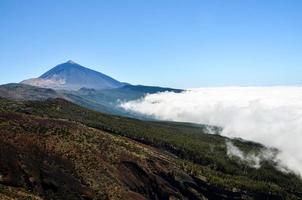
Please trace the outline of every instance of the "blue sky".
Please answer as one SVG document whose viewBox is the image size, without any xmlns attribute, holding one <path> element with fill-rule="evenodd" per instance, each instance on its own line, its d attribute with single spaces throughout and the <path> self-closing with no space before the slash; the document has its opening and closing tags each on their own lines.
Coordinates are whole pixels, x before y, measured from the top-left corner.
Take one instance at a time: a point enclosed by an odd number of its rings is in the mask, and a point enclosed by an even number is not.
<svg viewBox="0 0 302 200">
<path fill-rule="evenodd" d="M 110 75 L 119 80 L 135 84 L 156 85 L 184 88 L 192 87 L 236 85 L 293 85 L 302 84 L 302 0 L 195 0 L 154 0 L 150 1 L 138 0 L 112 0 L 108 1 L 94 0 L 47 0 L 43 1 L 21 0 L 0 0 L 0 84 L 10 82 L 18 82 L 26 78 L 37 77 L 55 65 L 71 59 L 85 66 Z"/>
</svg>

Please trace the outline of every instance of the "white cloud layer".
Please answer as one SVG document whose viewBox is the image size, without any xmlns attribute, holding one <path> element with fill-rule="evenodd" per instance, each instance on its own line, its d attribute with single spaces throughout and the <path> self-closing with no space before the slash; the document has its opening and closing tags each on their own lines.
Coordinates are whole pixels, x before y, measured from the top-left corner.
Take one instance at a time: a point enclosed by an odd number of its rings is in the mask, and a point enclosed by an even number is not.
<svg viewBox="0 0 302 200">
<path fill-rule="evenodd" d="M 282 151 L 278 154 L 281 164 L 302 175 L 302 87 L 221 87 L 219 88 L 205 88 L 193 89 L 180 93 L 166 92 L 148 95 L 143 99 L 122 103 L 121 105 L 124 109 L 142 114 L 151 115 L 158 119 L 198 123 L 214 125 L 223 127 L 222 135 L 229 137 L 239 137 L 248 140 L 259 142 L 269 147 L 275 147 Z"/>
</svg>

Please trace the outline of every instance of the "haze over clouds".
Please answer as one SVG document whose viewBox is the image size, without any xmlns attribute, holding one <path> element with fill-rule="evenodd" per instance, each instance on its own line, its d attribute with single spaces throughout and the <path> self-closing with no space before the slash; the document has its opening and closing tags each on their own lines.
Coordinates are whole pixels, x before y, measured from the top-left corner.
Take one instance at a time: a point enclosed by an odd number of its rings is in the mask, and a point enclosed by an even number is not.
<svg viewBox="0 0 302 200">
<path fill-rule="evenodd" d="M 214 125 L 223 127 L 222 135 L 230 137 L 239 137 L 248 140 L 259 142 L 269 147 L 273 147 L 277 148 L 281 151 L 276 158 L 281 160 L 281 164 L 287 166 L 292 170 L 302 175 L 302 87 L 277 87 L 228 87 L 191 89 L 181 93 L 166 92 L 148 95 L 142 99 L 121 104 L 124 109 L 142 114 L 151 115 L 158 119 L 165 120 L 181 121 L 198 123 Z"/>
</svg>

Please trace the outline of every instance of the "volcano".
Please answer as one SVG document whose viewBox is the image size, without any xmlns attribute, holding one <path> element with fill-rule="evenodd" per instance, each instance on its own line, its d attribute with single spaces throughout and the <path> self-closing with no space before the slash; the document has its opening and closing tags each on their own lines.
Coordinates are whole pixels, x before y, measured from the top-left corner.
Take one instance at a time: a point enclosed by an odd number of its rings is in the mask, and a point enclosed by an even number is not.
<svg viewBox="0 0 302 200">
<path fill-rule="evenodd" d="M 45 88 L 59 89 L 66 90 L 78 90 L 82 88 L 97 89 L 97 90 L 106 89 L 111 89 L 123 87 L 128 84 L 118 81 L 104 74 L 90 69 L 82 66 L 70 60 L 66 62 L 58 65 L 53 68 L 37 78 L 28 79 L 21 82 L 23 84 L 25 84 Z"/>
</svg>

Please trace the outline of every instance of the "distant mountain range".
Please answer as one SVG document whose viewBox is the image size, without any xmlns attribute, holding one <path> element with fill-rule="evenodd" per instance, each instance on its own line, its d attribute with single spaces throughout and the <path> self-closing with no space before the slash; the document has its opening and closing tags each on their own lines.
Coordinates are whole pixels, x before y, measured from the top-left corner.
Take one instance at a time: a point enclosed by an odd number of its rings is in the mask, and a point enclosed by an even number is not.
<svg viewBox="0 0 302 200">
<path fill-rule="evenodd" d="M 142 116 L 133 113 L 129 113 L 119 107 L 119 103 L 124 101 L 135 100 L 143 97 L 147 94 L 151 94 L 155 93 L 168 91 L 173 92 L 181 92 L 184 90 L 170 88 L 151 86 L 137 85 L 133 85 L 119 81 L 104 74 L 82 66 L 70 60 L 67 62 L 57 65 L 39 77 L 25 80 L 19 83 L 8 84 L 0 86 L 0 97 L 15 100 L 45 100 L 51 98 L 63 98 L 67 100 L 90 109 L 110 114 L 114 114 L 141 118 Z"/>
</svg>

